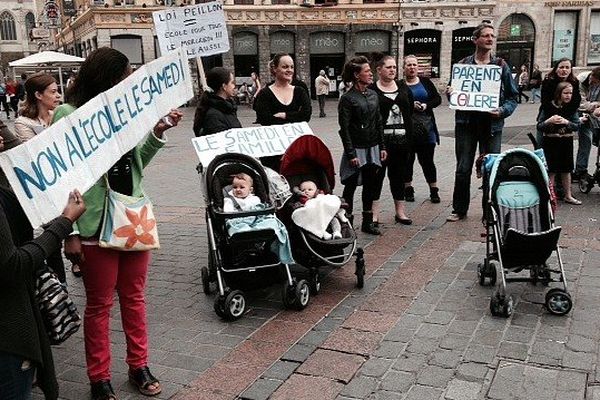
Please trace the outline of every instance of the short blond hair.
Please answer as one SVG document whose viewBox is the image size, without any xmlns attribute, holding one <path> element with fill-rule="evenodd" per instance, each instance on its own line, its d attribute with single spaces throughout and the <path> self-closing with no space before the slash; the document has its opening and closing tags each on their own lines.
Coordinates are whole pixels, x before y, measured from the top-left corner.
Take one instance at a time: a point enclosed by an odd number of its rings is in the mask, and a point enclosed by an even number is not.
<svg viewBox="0 0 600 400">
<path fill-rule="evenodd" d="M 252 185 L 253 187 L 253 178 L 249 175 L 245 173 L 239 173 L 232 175 L 232 180 L 236 179 L 245 181 L 249 183 L 251 187 Z"/>
</svg>

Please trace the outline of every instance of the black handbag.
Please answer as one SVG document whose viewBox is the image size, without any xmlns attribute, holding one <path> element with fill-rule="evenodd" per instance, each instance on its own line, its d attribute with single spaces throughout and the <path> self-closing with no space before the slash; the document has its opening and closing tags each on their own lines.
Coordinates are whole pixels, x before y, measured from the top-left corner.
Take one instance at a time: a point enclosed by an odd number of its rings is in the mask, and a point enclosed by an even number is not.
<svg viewBox="0 0 600 400">
<path fill-rule="evenodd" d="M 413 143 L 417 144 L 427 143 L 431 130 L 432 124 L 432 120 L 431 116 L 421 112 L 415 112 L 412 114 L 413 130 Z"/>
<path fill-rule="evenodd" d="M 67 339 L 79 329 L 81 325 L 81 318 L 74 303 L 70 298 L 67 291 L 53 273 L 45 266 L 39 270 L 36 283 L 35 295 L 45 328 L 51 344 L 55 345 L 63 343 Z"/>
</svg>

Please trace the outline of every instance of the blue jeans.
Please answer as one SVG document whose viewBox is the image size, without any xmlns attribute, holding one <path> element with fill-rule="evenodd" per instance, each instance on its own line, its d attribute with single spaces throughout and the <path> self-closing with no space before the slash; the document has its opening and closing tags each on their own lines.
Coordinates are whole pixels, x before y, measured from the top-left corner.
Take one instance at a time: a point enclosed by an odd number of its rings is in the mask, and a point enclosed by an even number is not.
<svg viewBox="0 0 600 400">
<path fill-rule="evenodd" d="M 582 124 L 578 134 L 578 148 L 577 153 L 576 160 L 575 173 L 587 173 L 588 169 L 588 163 L 591 150 L 593 129 L 589 124 Z"/>
<path fill-rule="evenodd" d="M 536 100 L 536 96 L 541 102 L 541 87 L 537 88 L 532 88 L 531 91 L 531 100 L 534 104 Z"/>
<path fill-rule="evenodd" d="M 501 148 L 501 141 L 502 131 L 494 132 L 492 136 L 489 133 L 489 126 L 486 131 L 484 127 L 476 123 L 471 122 L 469 123 L 457 123 L 455 127 L 455 150 L 457 166 L 456 167 L 453 200 L 453 212 L 462 215 L 467 215 L 470 202 L 470 191 L 472 170 L 475 159 L 475 155 L 478 148 L 480 152 L 485 154 L 492 153 L 499 153 Z"/>
<path fill-rule="evenodd" d="M 26 362 L 22 357 L 6 353 L 0 352 L 0 399 L 5 400 L 31 400 L 32 385 L 35 372 L 35 368 L 32 363 Z"/>
</svg>

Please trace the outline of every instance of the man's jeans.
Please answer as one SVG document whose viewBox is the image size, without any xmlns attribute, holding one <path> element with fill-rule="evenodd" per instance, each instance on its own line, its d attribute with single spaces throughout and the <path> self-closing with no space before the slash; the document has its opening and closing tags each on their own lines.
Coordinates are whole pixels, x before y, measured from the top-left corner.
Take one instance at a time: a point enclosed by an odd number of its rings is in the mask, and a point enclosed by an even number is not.
<svg viewBox="0 0 600 400">
<path fill-rule="evenodd" d="M 0 399 L 5 400 L 27 400 L 31 399 L 32 382 L 34 377 L 35 369 L 31 363 L 27 362 L 21 357 L 6 353 L 0 352 Z"/>
<path fill-rule="evenodd" d="M 531 91 L 531 101 L 535 103 L 536 99 L 536 97 L 541 101 L 541 87 L 539 88 L 532 88 Z"/>
<path fill-rule="evenodd" d="M 488 134 L 489 130 L 483 130 L 482 127 L 475 123 L 461 123 L 455 125 L 455 152 L 457 165 L 455 175 L 455 180 L 453 198 L 453 211 L 461 215 L 466 215 L 468 211 L 470 200 L 470 191 L 472 170 L 475 159 L 475 154 L 478 148 L 482 154 L 499 153 L 501 148 L 501 140 L 502 132 L 495 132 L 492 137 Z"/>
<path fill-rule="evenodd" d="M 588 169 L 588 163 L 591 150 L 593 129 L 588 123 L 582 125 L 578 133 L 578 147 L 576 159 L 576 163 L 575 172 L 578 174 L 587 173 Z"/>
</svg>

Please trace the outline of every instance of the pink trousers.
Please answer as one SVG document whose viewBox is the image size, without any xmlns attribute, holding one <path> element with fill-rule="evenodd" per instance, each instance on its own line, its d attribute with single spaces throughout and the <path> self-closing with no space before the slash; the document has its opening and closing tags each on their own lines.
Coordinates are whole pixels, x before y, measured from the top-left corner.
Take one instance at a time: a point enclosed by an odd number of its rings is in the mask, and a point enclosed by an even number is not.
<svg viewBox="0 0 600 400">
<path fill-rule="evenodd" d="M 127 351 L 126 363 L 133 369 L 147 365 L 148 353 L 146 306 L 144 293 L 150 257 L 150 251 L 136 252 L 128 252 L 102 248 L 97 245 L 82 245 L 85 261 L 81 266 L 87 301 L 84 314 L 84 332 L 87 372 L 91 383 L 111 379 L 110 367 L 111 363 L 110 334 L 109 324 L 115 289 L 118 293 L 123 329 L 126 337 Z"/>
</svg>

